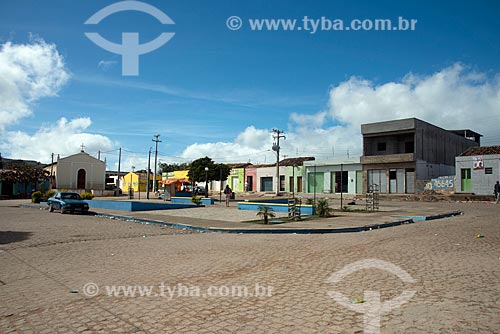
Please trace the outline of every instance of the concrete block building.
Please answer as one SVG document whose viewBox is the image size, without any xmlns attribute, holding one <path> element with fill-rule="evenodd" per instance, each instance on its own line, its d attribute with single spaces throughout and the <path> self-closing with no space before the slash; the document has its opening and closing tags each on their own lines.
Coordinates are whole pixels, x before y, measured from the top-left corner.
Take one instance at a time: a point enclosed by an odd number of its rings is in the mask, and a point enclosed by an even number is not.
<svg viewBox="0 0 500 334">
<path fill-rule="evenodd" d="M 484 147 L 474 147 L 469 149 L 456 158 L 456 193 L 470 193 L 478 195 L 492 195 L 495 182 L 500 180 L 500 146 L 486 146 Z"/>
<path fill-rule="evenodd" d="M 366 193 L 368 188 L 374 184 L 378 186 L 381 193 L 413 193 L 423 191 L 427 182 L 431 179 L 441 176 L 455 175 L 455 157 L 469 149 L 480 145 L 480 134 L 470 130 L 446 130 L 415 118 L 404 119 L 360 125 L 363 138 L 363 155 L 361 159 L 364 181 L 363 189 Z"/>
</svg>

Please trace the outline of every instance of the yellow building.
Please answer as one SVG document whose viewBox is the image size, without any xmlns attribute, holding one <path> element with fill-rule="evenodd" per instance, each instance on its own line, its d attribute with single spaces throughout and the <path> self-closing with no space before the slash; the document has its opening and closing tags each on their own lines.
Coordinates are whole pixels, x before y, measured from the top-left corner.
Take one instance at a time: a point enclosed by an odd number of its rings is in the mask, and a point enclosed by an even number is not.
<svg viewBox="0 0 500 334">
<path fill-rule="evenodd" d="M 173 178 L 181 179 L 184 178 L 188 178 L 187 173 L 188 175 L 189 170 L 184 170 L 180 171 L 174 171 L 173 174 Z"/>
<path fill-rule="evenodd" d="M 147 173 L 142 173 L 128 172 L 123 178 L 121 184 L 121 188 L 122 192 L 127 192 L 131 188 L 136 192 L 138 191 L 143 192 L 147 192 Z M 151 181 L 150 186 L 150 191 L 154 190 L 153 189 L 153 185 L 152 183 L 154 175 L 151 172 L 149 180 Z M 161 175 L 156 175 L 156 182 L 163 180 L 162 179 Z"/>
</svg>

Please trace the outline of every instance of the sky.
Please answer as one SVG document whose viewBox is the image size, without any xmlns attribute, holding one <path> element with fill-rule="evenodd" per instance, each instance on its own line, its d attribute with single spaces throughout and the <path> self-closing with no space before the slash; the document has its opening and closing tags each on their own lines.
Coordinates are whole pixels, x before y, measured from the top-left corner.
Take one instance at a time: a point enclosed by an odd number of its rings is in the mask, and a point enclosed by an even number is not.
<svg viewBox="0 0 500 334">
<path fill-rule="evenodd" d="M 62 157 L 80 152 L 82 143 L 86 152 L 107 161 L 107 169 L 117 169 L 119 147 L 122 151 L 121 170 L 146 168 L 149 148 L 155 149 L 153 136 L 159 133 L 158 160 L 165 163 L 188 162 L 207 155 L 218 162 L 270 163 L 274 161 L 272 129 L 281 129 L 287 138 L 281 140 L 281 157 L 313 156 L 320 160 L 361 155 L 360 124 L 402 118 L 415 117 L 447 129 L 470 129 L 483 134 L 482 145 L 500 145 L 500 3 L 494 0 L 464 1 L 281 1 L 277 0 L 215 1 L 143 1 L 171 19 L 170 24 L 142 11 L 128 10 L 112 13 L 96 24 L 85 24 L 98 10 L 123 1 L 93 0 L 58 1 L 2 0 L 0 4 L 0 151 L 3 157 L 51 162 L 51 154 Z M 164 33 L 174 34 L 162 47 L 138 56 L 138 75 L 124 75 L 122 54 L 109 52 L 91 41 L 85 33 L 98 33 L 103 39 L 122 45 L 122 33 L 138 33 L 139 44 L 148 43 Z M 294 28 L 257 29 L 256 22 L 268 19 L 295 22 Z M 376 20 L 391 20 L 392 30 L 373 29 Z M 328 29 L 333 22 L 341 23 L 350 29 Z M 416 19 L 413 31 L 403 24 Z M 352 22 L 365 24 L 360 30 Z"/>
</svg>

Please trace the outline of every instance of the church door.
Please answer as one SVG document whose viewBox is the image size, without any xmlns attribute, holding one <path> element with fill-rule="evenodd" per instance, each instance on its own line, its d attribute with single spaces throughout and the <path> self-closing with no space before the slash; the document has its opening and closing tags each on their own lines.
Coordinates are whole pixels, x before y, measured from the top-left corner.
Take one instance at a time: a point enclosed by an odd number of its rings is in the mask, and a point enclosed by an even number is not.
<svg viewBox="0 0 500 334">
<path fill-rule="evenodd" d="M 85 189 L 86 181 L 86 172 L 84 169 L 80 169 L 79 171 L 78 169 L 77 180 L 77 189 Z"/>
</svg>

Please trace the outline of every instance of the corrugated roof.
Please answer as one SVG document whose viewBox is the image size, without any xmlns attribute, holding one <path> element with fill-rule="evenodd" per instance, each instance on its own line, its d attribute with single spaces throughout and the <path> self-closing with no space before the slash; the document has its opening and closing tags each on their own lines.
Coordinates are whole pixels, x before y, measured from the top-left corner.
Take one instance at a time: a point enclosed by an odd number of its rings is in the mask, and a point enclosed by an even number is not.
<svg viewBox="0 0 500 334">
<path fill-rule="evenodd" d="M 468 150 L 461 154 L 461 156 L 470 156 L 485 155 L 489 155 L 500 154 L 500 146 L 484 146 L 482 147 L 472 147 L 468 149 Z"/>
</svg>

